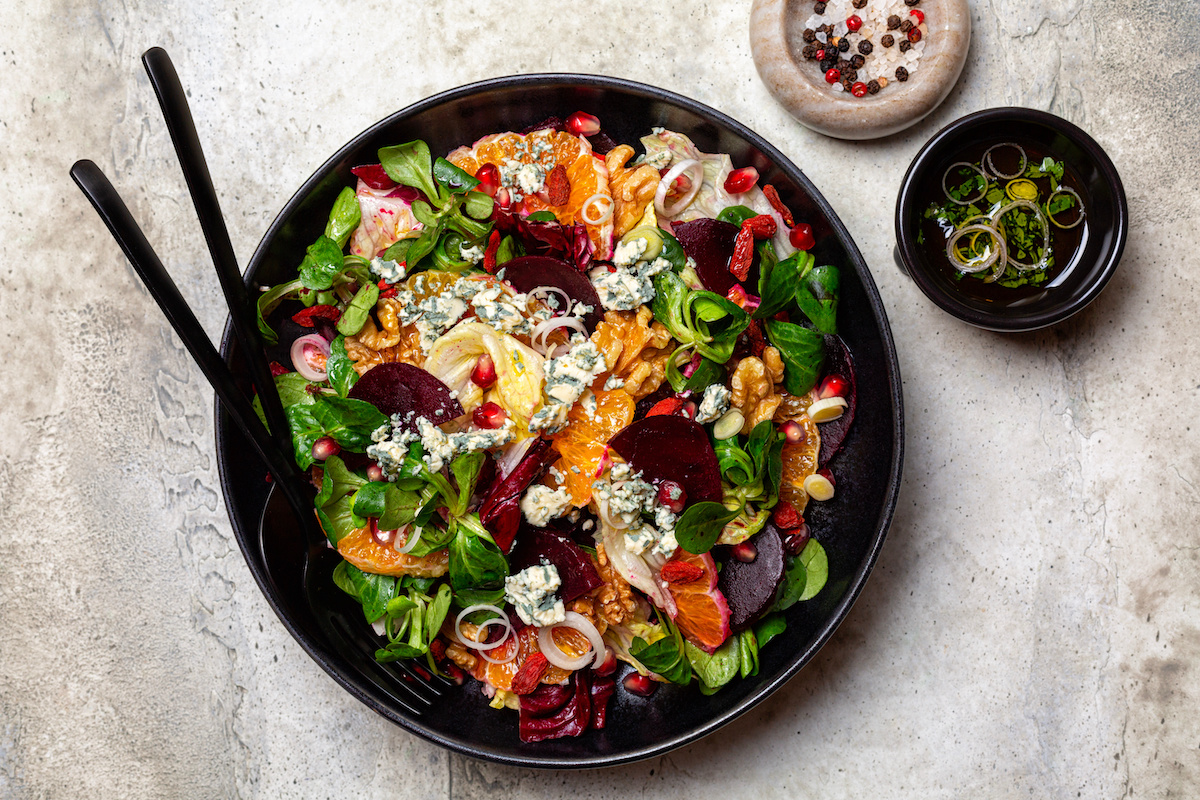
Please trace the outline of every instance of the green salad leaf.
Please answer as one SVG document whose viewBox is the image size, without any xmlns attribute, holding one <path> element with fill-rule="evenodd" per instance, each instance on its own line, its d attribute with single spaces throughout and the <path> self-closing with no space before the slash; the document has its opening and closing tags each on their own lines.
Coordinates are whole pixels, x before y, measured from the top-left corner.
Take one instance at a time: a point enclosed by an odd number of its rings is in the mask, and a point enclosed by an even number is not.
<svg viewBox="0 0 1200 800">
<path fill-rule="evenodd" d="M 741 507 L 729 510 L 722 503 L 707 501 L 691 504 L 676 520 L 675 535 L 679 546 L 689 553 L 700 554 L 708 552 L 715 544 L 725 525 L 738 516 Z"/>
<path fill-rule="evenodd" d="M 784 384 L 788 393 L 794 395 L 802 395 L 808 392 L 816 383 L 826 360 L 823 336 L 819 331 L 812 330 L 796 324 L 772 319 L 765 322 L 767 337 L 778 350 L 785 366 Z"/>
</svg>

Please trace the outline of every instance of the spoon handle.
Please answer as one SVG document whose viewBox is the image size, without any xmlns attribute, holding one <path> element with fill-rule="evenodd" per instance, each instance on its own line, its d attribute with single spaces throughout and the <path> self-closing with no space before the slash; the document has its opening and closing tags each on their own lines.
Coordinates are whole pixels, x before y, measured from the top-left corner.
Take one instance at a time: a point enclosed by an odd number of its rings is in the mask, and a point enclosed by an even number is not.
<svg viewBox="0 0 1200 800">
<path fill-rule="evenodd" d="M 300 476 L 287 454 L 277 447 L 235 381 L 233 376 L 113 185 L 96 164 L 89 160 L 79 160 L 71 167 L 70 174 L 102 219 L 156 302 L 210 384 L 235 423 L 248 438 L 292 506 L 310 541 L 324 540 L 324 536 L 316 528 L 311 503 L 300 490 Z"/>
<path fill-rule="evenodd" d="M 277 449 L 285 453 L 290 451 L 289 428 L 264 351 L 263 344 L 252 309 L 253 301 L 240 271 L 185 93 L 177 72 L 167 52 L 158 46 L 143 53 L 142 61 L 159 102 L 229 309 L 234 333 L 244 353 Z"/>
</svg>

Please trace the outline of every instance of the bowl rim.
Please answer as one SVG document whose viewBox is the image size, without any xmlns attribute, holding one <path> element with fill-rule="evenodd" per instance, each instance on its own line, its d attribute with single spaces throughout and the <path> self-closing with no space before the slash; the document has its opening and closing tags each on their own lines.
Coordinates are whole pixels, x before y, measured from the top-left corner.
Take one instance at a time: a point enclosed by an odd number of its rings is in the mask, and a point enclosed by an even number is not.
<svg viewBox="0 0 1200 800">
<path fill-rule="evenodd" d="M 1027 332 L 1051 326 L 1065 320 L 1086 308 L 1103 290 L 1118 267 L 1128 238 L 1129 216 L 1127 200 L 1123 184 L 1115 166 L 1105 150 L 1086 132 L 1072 122 L 1046 111 L 1018 106 L 1005 106 L 976 111 L 951 122 L 935 134 L 920 150 L 909 165 L 898 192 L 894 220 L 898 265 L 933 303 L 954 317 L 977 327 L 998 332 Z M 1114 221 L 1112 242 L 1102 255 L 1103 267 L 1085 291 L 1068 303 L 1036 313 L 1017 315 L 991 313 L 968 306 L 938 284 L 920 266 L 916 256 L 917 244 L 903 221 L 920 211 L 915 207 L 918 184 L 929 164 L 941 157 L 946 142 L 966 129 L 1001 121 L 1029 123 L 1050 128 L 1064 135 L 1083 151 L 1100 172 L 1113 193 Z"/>
<path fill-rule="evenodd" d="M 808 193 L 849 255 L 849 266 L 860 280 L 879 334 L 890 397 L 890 421 L 892 425 L 892 453 L 883 500 L 867 550 L 841 599 L 836 603 L 807 648 L 796 654 L 788 667 L 727 712 L 716 715 L 694 729 L 634 750 L 583 757 L 547 755 L 514 756 L 444 735 L 378 701 L 333 662 L 338 657 L 287 618 L 269 574 L 250 554 L 261 551 L 257 518 L 253 529 L 248 531 L 234 512 L 231 471 L 225 467 L 226 454 L 219 444 L 233 425 L 214 398 L 214 438 L 217 445 L 218 472 L 227 513 L 243 556 L 263 596 L 292 638 L 336 683 L 369 708 L 409 732 L 453 752 L 494 763 L 531 768 L 558 769 L 598 768 L 635 762 L 666 753 L 707 736 L 754 708 L 799 672 L 829 640 L 861 592 L 878 559 L 892 521 L 900 493 L 905 439 L 902 384 L 895 344 L 881 296 L 863 256 L 831 205 L 805 174 L 780 151 L 742 123 L 702 103 L 665 89 L 622 78 L 578 73 L 535 73 L 491 78 L 445 90 L 411 104 L 368 126 L 322 163 L 279 210 L 256 247 L 242 278 L 253 289 L 253 279 L 267 254 L 267 245 L 281 232 L 284 222 L 342 158 L 384 129 L 435 106 L 489 90 L 538 86 L 591 87 L 628 92 L 669 103 L 731 130 L 759 150 Z M 231 320 L 227 317 L 219 350 L 228 362 L 234 338 Z"/>
</svg>

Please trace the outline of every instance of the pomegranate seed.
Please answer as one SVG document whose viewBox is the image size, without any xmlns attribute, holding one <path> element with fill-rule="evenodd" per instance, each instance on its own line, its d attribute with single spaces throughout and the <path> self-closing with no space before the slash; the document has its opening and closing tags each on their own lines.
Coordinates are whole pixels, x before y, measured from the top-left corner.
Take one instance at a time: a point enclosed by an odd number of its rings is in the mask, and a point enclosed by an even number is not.
<svg viewBox="0 0 1200 800">
<path fill-rule="evenodd" d="M 687 400 L 680 409 L 680 415 L 690 420 L 694 420 L 698 410 L 696 403 Z"/>
<path fill-rule="evenodd" d="M 340 452 L 341 446 L 331 437 L 325 436 L 317 439 L 313 444 L 311 454 L 313 459 L 319 461 L 324 461 Z"/>
<path fill-rule="evenodd" d="M 793 444 L 799 444 L 805 442 L 807 438 L 807 433 L 803 426 L 793 420 L 789 420 L 780 427 L 780 430 L 784 435 L 788 443 Z"/>
<path fill-rule="evenodd" d="M 657 683 L 646 676 L 636 672 L 633 672 L 624 679 L 623 684 L 624 688 L 629 692 L 638 696 L 647 697 L 654 693 L 657 687 Z"/>
<path fill-rule="evenodd" d="M 485 402 L 473 411 L 472 420 L 477 427 L 487 429 L 497 429 L 503 426 L 507 418 L 507 413 L 501 406 L 494 402 Z"/>
<path fill-rule="evenodd" d="M 841 74 L 839 70 L 835 68 L 830 68 L 825 74 L 825 79 L 827 83 L 834 84 L 840 82 Z"/>
<path fill-rule="evenodd" d="M 799 527 L 789 532 L 784 541 L 784 545 L 789 554 L 796 556 L 803 550 L 808 541 L 811 536 L 810 531 L 806 523 L 802 523 Z"/>
<path fill-rule="evenodd" d="M 857 15 L 852 15 L 846 19 L 846 25 L 849 31 L 854 32 L 858 31 L 862 26 L 863 23 L 861 18 Z"/>
<path fill-rule="evenodd" d="M 757 557 L 757 551 L 754 545 L 747 541 L 745 541 L 733 546 L 732 551 L 732 556 L 742 563 L 752 563 Z"/>
<path fill-rule="evenodd" d="M 675 514 L 681 513 L 686 503 L 686 492 L 679 483 L 669 480 L 664 480 L 659 485 L 657 495 L 657 502 Z"/>
<path fill-rule="evenodd" d="M 848 382 L 840 375 L 835 374 L 826 377 L 820 386 L 818 393 L 819 399 L 827 399 L 833 397 L 845 397 L 848 392 Z"/>
<path fill-rule="evenodd" d="M 915 26 L 909 30 L 907 36 L 910 42 L 915 43 L 920 41 L 922 37 L 922 34 L 919 28 Z"/>
<path fill-rule="evenodd" d="M 463 685 L 465 678 L 463 671 L 456 665 L 451 662 L 447 662 L 441 666 L 443 671 L 450 680 L 459 686 Z"/>
<path fill-rule="evenodd" d="M 375 482 L 383 481 L 385 477 L 382 469 L 377 463 L 372 463 L 367 468 L 366 472 L 368 480 Z"/>
<path fill-rule="evenodd" d="M 490 163 L 486 163 L 480 167 L 475 176 L 481 183 L 475 188 L 479 191 L 494 198 L 500 188 L 500 178 L 499 171 L 496 165 Z"/>
<path fill-rule="evenodd" d="M 800 250 L 808 250 L 815 246 L 815 239 L 810 225 L 803 223 L 799 223 L 789 233 L 789 240 L 792 246 Z"/>
<path fill-rule="evenodd" d="M 917 25 L 924 23 L 925 19 L 924 12 L 918 9 L 914 9 L 910 11 L 910 15 L 914 17 L 917 21 Z"/>
<path fill-rule="evenodd" d="M 577 111 L 568 117 L 566 124 L 568 131 L 578 136 L 592 136 L 596 134 L 600 131 L 600 120 L 595 116 L 581 111 Z"/>
<path fill-rule="evenodd" d="M 603 677 L 613 674 L 615 672 L 618 662 L 614 651 L 612 647 L 606 646 L 604 658 L 599 665 L 593 668 L 594 673 L 598 676 Z"/>
<path fill-rule="evenodd" d="M 804 523 L 804 519 L 791 503 L 784 501 L 780 501 L 776 506 L 773 512 L 772 517 L 774 524 L 778 527 L 784 530 L 790 530 L 798 527 Z"/>
<path fill-rule="evenodd" d="M 816 474 L 821 476 L 828 480 L 832 485 L 836 486 L 836 482 L 833 473 L 827 468 L 818 470 Z"/>
<path fill-rule="evenodd" d="M 485 353 L 479 357 L 471 374 L 471 378 L 472 382 L 482 389 L 486 389 L 492 386 L 496 382 L 497 376 L 494 363 L 490 356 Z"/>
<path fill-rule="evenodd" d="M 759 172 L 753 167 L 747 167 L 731 171 L 724 182 L 724 188 L 727 193 L 734 194 L 739 194 L 748 191 L 755 186 L 759 178 Z"/>
<path fill-rule="evenodd" d="M 495 198 L 498 205 L 503 208 L 507 208 L 511 206 L 512 202 L 510 191 L 505 187 L 501 187 L 497 192 Z"/>
<path fill-rule="evenodd" d="M 851 88 L 851 93 L 856 97 L 864 97 L 869 92 L 866 84 L 862 82 L 855 82 Z"/>
<path fill-rule="evenodd" d="M 379 530 L 377 526 L 377 520 L 371 519 L 369 525 L 369 531 L 372 537 L 380 546 L 389 548 L 393 546 L 399 530 Z"/>
</svg>

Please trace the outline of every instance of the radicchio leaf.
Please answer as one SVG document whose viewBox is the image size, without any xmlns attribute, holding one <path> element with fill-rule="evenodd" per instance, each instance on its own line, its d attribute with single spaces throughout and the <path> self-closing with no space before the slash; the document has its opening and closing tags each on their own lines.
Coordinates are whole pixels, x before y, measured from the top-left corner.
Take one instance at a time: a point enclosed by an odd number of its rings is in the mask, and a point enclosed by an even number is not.
<svg viewBox="0 0 1200 800">
<path fill-rule="evenodd" d="M 600 299 L 592 283 L 571 264 L 559 258 L 544 256 L 522 256 L 504 263 L 504 279 L 521 292 L 528 292 L 540 286 L 553 286 L 561 289 L 575 301 L 591 306 L 593 310 L 582 318 L 590 334 L 603 319 Z"/>
<path fill-rule="evenodd" d="M 651 484 L 668 479 L 679 483 L 686 493 L 688 504 L 702 501 L 721 502 L 723 495 L 717 458 L 704 428 L 693 421 L 675 415 L 658 415 L 633 422 L 619 432 L 610 440 L 609 445 Z"/>
<path fill-rule="evenodd" d="M 602 582 L 594 567 L 588 554 L 568 537 L 556 531 L 544 528 L 536 528 L 526 524 L 520 527 L 514 548 L 509 559 L 510 571 L 514 573 L 539 563 L 544 559 L 555 567 L 562 582 L 557 594 L 564 603 L 568 603 L 580 596 L 600 586 Z"/>
<path fill-rule="evenodd" d="M 545 699 L 536 697 L 549 687 L 543 685 L 530 694 L 521 696 L 521 706 L 519 724 L 519 735 L 522 742 L 528 743 L 560 738 L 579 736 L 587 730 L 592 721 L 592 711 L 590 678 L 586 671 L 571 672 L 566 689 L 570 692 L 565 703 L 555 709 L 553 702 L 563 696 L 563 692 L 545 692 Z"/>
<path fill-rule="evenodd" d="M 839 375 L 846 379 L 848 386 L 846 398 L 848 405 L 838 419 L 820 425 L 821 445 L 818 458 L 819 466 L 824 467 L 840 449 L 848 433 L 855 416 L 857 405 L 856 379 L 852 355 L 841 336 L 825 336 L 825 348 L 828 360 L 825 376 Z"/>
<path fill-rule="evenodd" d="M 390 362 L 377 365 L 365 373 L 350 390 L 348 397 L 369 402 L 387 416 L 398 414 L 405 417 L 410 411 L 414 413 L 409 421 L 402 420 L 401 429 L 412 432 L 417 432 L 416 417 L 424 417 L 437 424 L 455 419 L 464 413 L 461 404 L 451 396 L 449 388 L 435 377 L 420 368 L 401 362 Z"/>
<path fill-rule="evenodd" d="M 504 209 L 496 205 L 491 219 L 501 233 L 514 235 L 522 241 L 528 253 L 539 255 L 550 255 L 565 259 L 573 263 L 579 272 L 584 273 L 591 267 L 593 247 L 582 222 L 566 227 L 556 221 L 532 222 L 512 209 Z"/>
<path fill-rule="evenodd" d="M 386 173 L 381 164 L 376 163 L 352 168 L 351 172 L 368 186 L 373 189 L 381 191 L 389 191 L 398 185 Z"/>
<path fill-rule="evenodd" d="M 494 484 L 479 509 L 480 520 L 502 552 L 507 553 L 512 546 L 522 520 L 519 504 L 524 491 L 538 478 L 557 454 L 553 451 L 549 440 L 539 438 L 531 445 L 518 465 L 502 480 Z"/>
</svg>

